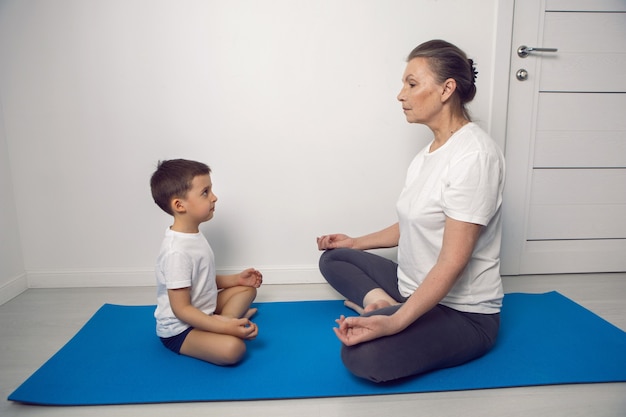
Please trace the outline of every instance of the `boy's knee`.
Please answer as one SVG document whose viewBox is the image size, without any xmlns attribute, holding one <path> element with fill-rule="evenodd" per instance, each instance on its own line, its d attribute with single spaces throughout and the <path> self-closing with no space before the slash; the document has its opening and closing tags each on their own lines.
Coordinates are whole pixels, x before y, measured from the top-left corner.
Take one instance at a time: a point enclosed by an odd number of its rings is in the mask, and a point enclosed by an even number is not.
<svg viewBox="0 0 626 417">
<path fill-rule="evenodd" d="M 257 292 L 257 288 L 253 287 L 245 287 L 244 291 L 253 299 L 256 298 Z"/>
<path fill-rule="evenodd" d="M 253 287 L 240 285 L 240 286 L 230 288 L 231 294 L 235 294 L 239 297 L 244 296 L 246 296 L 252 299 L 256 297 L 257 293 L 257 289 Z"/>
<path fill-rule="evenodd" d="M 228 343 L 224 347 L 224 353 L 222 359 L 223 362 L 222 365 L 234 365 L 241 361 L 245 355 L 246 351 L 246 346 L 244 342 L 240 339 L 233 336 Z"/>
</svg>

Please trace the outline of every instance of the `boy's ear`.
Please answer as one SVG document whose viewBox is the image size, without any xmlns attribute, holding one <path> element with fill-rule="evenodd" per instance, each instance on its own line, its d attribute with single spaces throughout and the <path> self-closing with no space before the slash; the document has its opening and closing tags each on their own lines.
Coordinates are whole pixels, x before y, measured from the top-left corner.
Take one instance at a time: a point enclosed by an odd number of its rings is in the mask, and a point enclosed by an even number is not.
<svg viewBox="0 0 626 417">
<path fill-rule="evenodd" d="M 171 207 L 173 212 L 176 213 L 184 213 L 186 210 L 183 199 L 178 198 L 174 198 L 171 202 Z"/>
</svg>

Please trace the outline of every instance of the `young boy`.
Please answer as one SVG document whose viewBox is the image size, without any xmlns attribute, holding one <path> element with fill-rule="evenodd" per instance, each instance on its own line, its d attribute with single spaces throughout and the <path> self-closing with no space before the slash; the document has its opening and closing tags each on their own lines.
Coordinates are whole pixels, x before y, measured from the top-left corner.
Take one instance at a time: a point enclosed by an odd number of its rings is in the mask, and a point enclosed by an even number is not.
<svg viewBox="0 0 626 417">
<path fill-rule="evenodd" d="M 258 332 L 257 326 L 248 319 L 257 311 L 249 308 L 256 295 L 256 289 L 262 284 L 262 274 L 253 268 L 231 275 L 216 275 L 214 257 L 211 247 L 199 229 L 199 225 L 213 218 L 217 198 L 213 192 L 209 166 L 199 162 L 178 159 L 161 161 L 151 178 L 151 190 L 155 203 L 174 218 L 173 225 L 166 230 L 157 261 L 156 269 L 157 287 L 156 330 L 164 345 L 173 351 L 219 365 L 231 365 L 240 361 L 245 354 L 246 348 L 244 341 L 254 339 Z"/>
</svg>

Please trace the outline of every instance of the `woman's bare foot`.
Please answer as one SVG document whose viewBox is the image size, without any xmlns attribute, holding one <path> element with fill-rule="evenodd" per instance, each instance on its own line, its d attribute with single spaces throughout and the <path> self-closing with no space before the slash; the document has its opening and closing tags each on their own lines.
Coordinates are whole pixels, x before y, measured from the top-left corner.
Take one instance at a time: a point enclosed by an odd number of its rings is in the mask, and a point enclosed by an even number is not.
<svg viewBox="0 0 626 417">
<path fill-rule="evenodd" d="M 353 310 L 360 315 L 362 315 L 364 311 L 364 310 L 362 307 L 355 303 L 349 300 L 345 300 L 344 303 L 345 306 Z"/>
<path fill-rule="evenodd" d="M 391 306 L 393 304 L 385 300 L 379 300 L 367 305 L 363 310 L 364 313 L 366 313 L 381 309 L 387 307 Z"/>
</svg>

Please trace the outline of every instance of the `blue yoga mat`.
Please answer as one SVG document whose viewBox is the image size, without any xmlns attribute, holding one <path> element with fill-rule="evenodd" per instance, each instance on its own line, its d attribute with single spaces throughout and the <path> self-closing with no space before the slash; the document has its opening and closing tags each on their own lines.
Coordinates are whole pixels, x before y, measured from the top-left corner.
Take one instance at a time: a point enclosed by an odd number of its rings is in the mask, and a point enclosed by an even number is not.
<svg viewBox="0 0 626 417">
<path fill-rule="evenodd" d="M 426 392 L 556 384 L 589 383 L 626 381 L 626 333 L 557 292 L 542 294 L 509 294 L 505 296 L 500 335 L 496 346 L 490 353 L 468 364 L 438 371 L 396 383 L 376 384 L 354 377 L 343 367 L 339 354 L 340 344 L 331 329 L 340 314 L 354 314 L 338 301 L 318 301 L 258 303 L 259 311 L 255 319 L 260 329 L 259 338 L 249 343 L 246 359 L 235 367 L 220 367 L 175 354 L 164 348 L 154 334 L 153 306 L 124 306 L 105 304 L 66 345 L 9 396 L 9 400 L 44 405 L 87 405 L 304 398 Z"/>
</svg>

